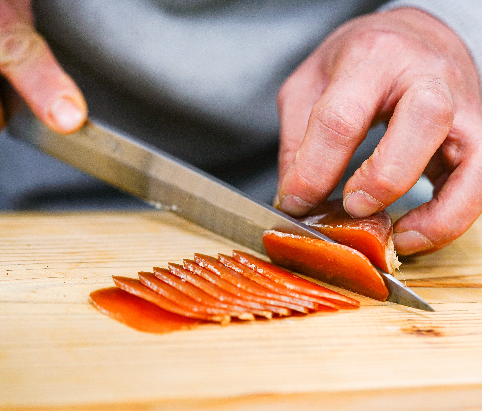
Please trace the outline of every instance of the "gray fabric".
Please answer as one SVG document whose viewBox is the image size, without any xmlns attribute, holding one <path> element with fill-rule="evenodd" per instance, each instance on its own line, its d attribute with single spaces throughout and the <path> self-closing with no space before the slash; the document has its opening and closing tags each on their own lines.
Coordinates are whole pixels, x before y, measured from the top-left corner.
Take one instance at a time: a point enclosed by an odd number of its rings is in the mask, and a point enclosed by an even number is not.
<svg viewBox="0 0 482 411">
<path fill-rule="evenodd" d="M 382 1 L 321 1 L 317 0 L 285 1 L 211 1 L 212 8 L 204 2 L 204 8 L 194 11 L 190 7 L 192 1 L 174 2 L 140 0 L 53 0 L 36 2 L 36 12 L 39 29 L 60 53 L 68 54 L 69 61 L 82 64 L 83 68 L 100 76 L 101 81 L 142 99 L 162 111 L 174 111 L 177 118 L 188 117 L 190 125 L 209 124 L 222 128 L 230 144 L 225 144 L 217 157 L 202 146 L 210 141 L 210 136 L 194 136 L 184 129 L 182 134 L 170 129 L 159 136 L 158 144 L 168 151 L 200 164 L 224 161 L 258 151 L 276 143 L 278 126 L 276 107 L 276 94 L 282 82 L 303 58 L 334 28 L 351 17 L 376 9 Z M 172 4 L 186 5 L 187 11 L 172 10 Z M 189 151 L 196 152 L 196 159 L 189 155 Z"/>
<path fill-rule="evenodd" d="M 187 14 L 174 13 L 160 7 L 156 2 L 145 0 L 52 0 L 39 2 L 36 10 L 40 30 L 64 51 L 93 70 L 149 101 L 190 111 L 199 117 L 249 132 L 248 140 L 271 134 L 277 130 L 275 98 L 279 85 L 300 59 L 332 29 L 346 20 L 370 9 L 374 9 L 381 2 L 367 1 L 288 1 L 232 1 L 202 12 Z M 55 16 L 55 24 L 51 24 L 51 16 Z"/>
</svg>

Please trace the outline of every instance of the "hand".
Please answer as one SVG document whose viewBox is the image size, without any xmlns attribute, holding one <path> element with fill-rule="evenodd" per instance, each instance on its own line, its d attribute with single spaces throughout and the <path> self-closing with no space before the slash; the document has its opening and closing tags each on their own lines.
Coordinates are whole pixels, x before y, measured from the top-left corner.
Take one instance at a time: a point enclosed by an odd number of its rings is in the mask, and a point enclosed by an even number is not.
<svg viewBox="0 0 482 411">
<path fill-rule="evenodd" d="M 340 180 L 350 159 L 372 124 L 389 119 L 387 131 L 372 154 L 345 184 L 343 197 L 345 210 L 355 217 L 364 217 L 386 208 L 410 189 L 424 172 L 435 186 L 433 200 L 414 209 L 397 221 L 394 227 L 396 251 L 401 255 L 434 251 L 445 246 L 465 232 L 482 212 L 482 115 L 479 77 L 469 52 L 456 34 L 434 17 L 417 9 L 402 8 L 352 20 L 335 31 L 290 77 L 281 88 L 278 98 L 281 129 L 280 139 L 278 195 L 274 205 L 291 215 L 300 216 L 327 198 Z"/>
<path fill-rule="evenodd" d="M 87 107 L 82 94 L 70 77 L 62 70 L 45 41 L 34 29 L 31 8 L 31 0 L 0 0 L 0 73 L 10 84 L 13 88 L 25 101 L 36 115 L 49 127 L 55 131 L 62 133 L 69 133 L 78 129 L 85 122 L 87 115 Z M 5 107 L 0 107 L 0 128 L 4 127 L 6 120 Z M 12 103 L 5 101 L 10 97 L 3 87 L 4 92 L 0 97 L 8 106 Z"/>
</svg>

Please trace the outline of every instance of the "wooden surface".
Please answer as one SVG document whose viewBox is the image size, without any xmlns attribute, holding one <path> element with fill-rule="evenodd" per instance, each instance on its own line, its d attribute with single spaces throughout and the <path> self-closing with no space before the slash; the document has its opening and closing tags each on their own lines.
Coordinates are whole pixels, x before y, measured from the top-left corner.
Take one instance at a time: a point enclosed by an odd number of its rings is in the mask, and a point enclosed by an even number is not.
<svg viewBox="0 0 482 411">
<path fill-rule="evenodd" d="M 214 255 L 240 247 L 164 212 L 101 212 L 64 214 L 0 214 L 0 409 L 77 410 L 272 410 L 310 409 L 323 410 L 482 410 L 482 221 L 478 221 L 470 231 L 448 248 L 433 255 L 404 262 L 398 275 L 437 310 L 430 313 L 360 297 L 362 306 L 359 310 L 317 314 L 308 317 L 226 326 L 211 325 L 192 330 L 160 335 L 137 332 L 99 313 L 89 302 L 89 292 L 112 285 L 111 275 L 136 276 L 137 272 L 192 257 L 194 251 Z"/>
</svg>

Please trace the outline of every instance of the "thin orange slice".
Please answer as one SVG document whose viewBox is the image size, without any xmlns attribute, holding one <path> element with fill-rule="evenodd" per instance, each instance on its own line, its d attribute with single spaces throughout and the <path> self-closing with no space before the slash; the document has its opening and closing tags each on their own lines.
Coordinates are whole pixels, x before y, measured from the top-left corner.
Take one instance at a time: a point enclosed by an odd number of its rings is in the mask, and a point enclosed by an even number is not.
<svg viewBox="0 0 482 411">
<path fill-rule="evenodd" d="M 250 293 L 240 288 L 216 274 L 199 265 L 194 261 L 188 260 L 184 260 L 184 267 L 188 270 L 202 277 L 230 293 L 243 300 L 253 302 L 259 304 L 262 309 L 268 310 L 282 316 L 288 316 L 292 314 L 291 309 L 274 304 L 273 301 Z"/>
<path fill-rule="evenodd" d="M 246 311 L 258 316 L 264 317 L 268 319 L 272 319 L 272 312 L 263 305 L 255 302 L 244 300 L 225 290 L 212 282 L 207 280 L 201 276 L 186 269 L 182 266 L 174 263 L 169 263 L 169 271 L 173 274 L 201 289 L 216 299 L 224 303 L 242 307 Z M 154 272 L 157 273 L 158 268 L 154 268 Z"/>
<path fill-rule="evenodd" d="M 312 308 L 318 311 L 327 310 L 338 310 L 339 306 L 332 302 L 324 298 L 311 296 L 298 293 L 291 290 L 283 284 L 279 284 L 267 277 L 260 274 L 248 267 L 238 262 L 232 258 L 223 254 L 219 254 L 218 259 L 222 264 L 234 271 L 256 282 L 266 288 L 278 294 L 290 296 L 298 300 L 303 300 L 310 301 L 316 305 Z"/>
<path fill-rule="evenodd" d="M 297 292 L 303 294 L 329 300 L 344 308 L 358 308 L 360 304 L 357 300 L 351 298 L 314 283 L 289 272 L 277 266 L 245 252 L 233 250 L 233 259 L 277 283 L 289 289 Z"/>
<path fill-rule="evenodd" d="M 311 302 L 296 299 L 286 295 L 282 295 L 275 293 L 244 276 L 232 270 L 224 265 L 216 259 L 212 257 L 200 254 L 195 254 L 194 259 L 197 264 L 209 270 L 239 288 L 264 299 L 267 303 L 284 307 L 303 313 L 308 313 L 310 309 L 315 311 L 318 307 L 318 304 Z"/>
<path fill-rule="evenodd" d="M 212 315 L 202 312 L 196 312 L 175 303 L 147 287 L 138 280 L 125 277 L 114 276 L 113 279 L 115 284 L 121 289 L 129 293 L 142 298 L 170 312 L 187 317 L 210 321 L 219 322 L 223 324 L 229 321 L 229 316 L 221 315 Z"/>
<path fill-rule="evenodd" d="M 161 280 L 152 273 L 140 272 L 139 275 L 139 279 L 142 284 L 179 305 L 187 309 L 197 313 L 203 313 L 215 317 L 214 321 L 217 321 L 226 324 L 230 322 L 230 316 L 225 309 L 209 306 L 198 302 L 182 292 Z"/>
<path fill-rule="evenodd" d="M 176 314 L 163 309 L 158 306 L 135 295 L 129 293 L 117 287 L 112 287 L 94 291 L 90 295 L 93 304 L 99 311 L 108 316 L 139 331 L 154 333 L 165 333 L 180 330 L 191 329 L 198 325 L 207 323 L 205 321 Z"/>
<path fill-rule="evenodd" d="M 242 307 L 227 304 L 215 298 L 201 289 L 173 274 L 169 270 L 156 267 L 155 270 L 154 275 L 161 281 L 168 284 L 194 300 L 199 304 L 218 309 L 227 314 L 233 317 L 236 317 L 243 320 L 253 320 L 255 319 L 253 314 L 247 311 L 247 309 Z"/>
</svg>

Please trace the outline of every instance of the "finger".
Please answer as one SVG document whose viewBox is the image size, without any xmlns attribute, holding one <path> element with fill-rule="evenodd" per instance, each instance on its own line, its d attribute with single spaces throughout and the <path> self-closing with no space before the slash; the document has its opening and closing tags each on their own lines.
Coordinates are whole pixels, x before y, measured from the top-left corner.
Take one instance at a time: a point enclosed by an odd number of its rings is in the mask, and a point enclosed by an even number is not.
<svg viewBox="0 0 482 411">
<path fill-rule="evenodd" d="M 407 89 L 399 101 L 388 126 L 387 131 L 372 155 L 362 165 L 347 182 L 344 189 L 344 202 L 346 211 L 354 217 L 365 217 L 385 208 L 407 192 L 417 181 L 422 174 L 428 163 L 447 136 L 451 128 L 454 114 L 453 104 L 450 93 L 446 84 L 438 79 L 429 78 L 420 80 Z"/>
<path fill-rule="evenodd" d="M 318 65 L 314 56 L 311 56 L 287 79 L 281 88 L 278 95 L 278 110 L 280 126 L 280 145 L 278 157 L 278 178 L 280 183 L 295 157 L 296 153 L 302 142 L 306 132 L 311 111 L 313 107 L 324 91 L 328 83 L 328 77 Z"/>
<path fill-rule="evenodd" d="M 479 149 L 475 149 L 472 154 L 465 153 L 469 156 L 467 161 L 457 167 L 450 175 L 443 186 L 432 200 L 411 211 L 397 221 L 394 227 L 394 244 L 398 254 L 403 255 L 432 252 L 444 247 L 464 233 L 482 213 L 482 172 L 480 164 L 482 164 L 482 154 Z"/>
<path fill-rule="evenodd" d="M 325 200 L 340 180 L 355 150 L 365 137 L 384 97 L 384 90 L 388 88 L 387 79 L 380 78 L 379 74 L 367 66 L 364 73 L 357 61 L 353 61 L 351 65 L 347 63 L 344 68 L 334 75 L 320 99 L 316 102 L 311 111 L 306 132 L 300 145 L 280 184 L 276 206 L 285 212 L 294 216 L 303 215 L 320 202 Z M 352 76 L 353 67 L 357 67 L 357 77 Z"/>
<path fill-rule="evenodd" d="M 35 114 L 48 126 L 57 132 L 68 133 L 75 131 L 85 122 L 87 115 L 87 109 L 85 101 L 80 91 L 72 80 L 59 66 L 45 41 L 22 16 L 17 10 L 4 0 L 0 0 L 0 73 L 9 81 L 30 107 Z"/>
</svg>

